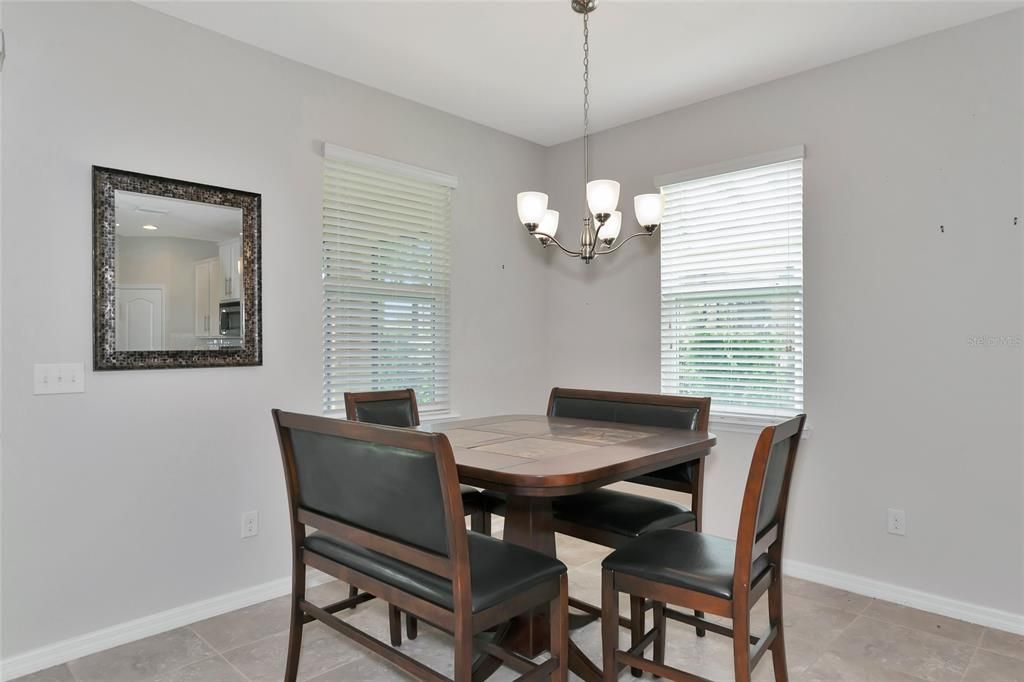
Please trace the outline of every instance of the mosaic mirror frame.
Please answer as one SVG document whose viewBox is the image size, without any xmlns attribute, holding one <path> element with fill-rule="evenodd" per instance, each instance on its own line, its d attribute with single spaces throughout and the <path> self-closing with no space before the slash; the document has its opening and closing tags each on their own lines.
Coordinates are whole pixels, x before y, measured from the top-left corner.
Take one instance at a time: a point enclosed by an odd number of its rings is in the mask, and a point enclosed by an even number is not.
<svg viewBox="0 0 1024 682">
<path fill-rule="evenodd" d="M 212 367 L 262 366 L 261 225 L 261 194 L 97 166 L 93 166 L 93 232 L 94 370 L 166 369 Z M 244 311 L 241 334 L 241 347 L 206 350 L 116 350 L 116 311 L 115 194 L 117 190 L 242 209 L 241 257 L 242 277 L 241 297 Z"/>
</svg>

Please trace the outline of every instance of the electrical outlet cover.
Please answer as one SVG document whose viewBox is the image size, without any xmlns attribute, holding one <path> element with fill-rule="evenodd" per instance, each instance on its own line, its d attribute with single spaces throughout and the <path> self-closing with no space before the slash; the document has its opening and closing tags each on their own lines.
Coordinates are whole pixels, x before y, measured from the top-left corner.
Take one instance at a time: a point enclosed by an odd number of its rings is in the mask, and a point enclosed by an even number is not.
<svg viewBox="0 0 1024 682">
<path fill-rule="evenodd" d="M 259 531 L 259 526 L 258 511 L 250 511 L 242 514 L 242 528 L 241 537 L 244 538 L 252 537 L 258 535 Z"/>
<path fill-rule="evenodd" d="M 901 536 L 905 536 L 907 532 L 906 512 L 901 509 L 888 508 L 888 522 L 887 527 L 888 533 Z"/>
</svg>

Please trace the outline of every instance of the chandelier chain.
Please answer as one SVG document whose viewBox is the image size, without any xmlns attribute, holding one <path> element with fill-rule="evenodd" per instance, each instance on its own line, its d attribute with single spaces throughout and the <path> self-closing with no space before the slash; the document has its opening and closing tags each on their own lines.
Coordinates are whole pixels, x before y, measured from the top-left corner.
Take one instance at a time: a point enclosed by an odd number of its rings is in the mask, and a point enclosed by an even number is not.
<svg viewBox="0 0 1024 682">
<path fill-rule="evenodd" d="M 585 183 L 589 181 L 589 171 L 590 167 L 589 156 L 589 96 L 590 92 L 589 83 L 589 11 L 584 11 L 583 16 L 583 112 L 584 131 L 583 135 Z"/>
</svg>

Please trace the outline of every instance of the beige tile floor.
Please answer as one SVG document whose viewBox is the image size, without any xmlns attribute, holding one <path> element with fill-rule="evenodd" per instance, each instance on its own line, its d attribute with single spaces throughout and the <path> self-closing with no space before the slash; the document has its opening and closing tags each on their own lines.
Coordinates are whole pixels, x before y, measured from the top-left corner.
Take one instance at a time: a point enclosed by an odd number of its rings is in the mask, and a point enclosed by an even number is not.
<svg viewBox="0 0 1024 682">
<path fill-rule="evenodd" d="M 982 627 L 793 578 L 784 579 L 786 631 L 790 679 L 797 682 L 1024 682 L 1024 637 Z M 76 660 L 20 679 L 18 682 L 266 682 L 282 680 L 286 647 L 288 598 L 282 597 Z M 306 626 L 299 679 L 314 682 L 354 682 L 410 679 L 387 664 L 319 623 Z M 713 634 L 698 640 L 691 629 L 671 622 L 666 655 L 669 663 L 715 680 L 732 680 L 731 641 Z M 599 601 L 600 560 L 608 550 L 573 539 L 558 537 L 560 558 L 570 567 L 571 592 L 593 602 Z M 403 650 L 448 675 L 452 673 L 450 639 L 427 626 L 422 626 L 418 640 L 404 643 Z M 387 618 L 383 604 L 373 601 L 343 615 L 345 619 L 386 641 Z M 573 637 L 594 660 L 600 660 L 600 632 L 596 623 L 573 633 Z M 310 590 L 313 603 L 336 601 L 347 595 L 347 587 L 335 581 Z M 755 680 L 766 682 L 774 678 L 767 656 L 755 671 Z M 755 630 L 767 627 L 764 599 L 755 611 Z M 493 679 L 504 682 L 516 676 L 503 668 Z"/>
</svg>

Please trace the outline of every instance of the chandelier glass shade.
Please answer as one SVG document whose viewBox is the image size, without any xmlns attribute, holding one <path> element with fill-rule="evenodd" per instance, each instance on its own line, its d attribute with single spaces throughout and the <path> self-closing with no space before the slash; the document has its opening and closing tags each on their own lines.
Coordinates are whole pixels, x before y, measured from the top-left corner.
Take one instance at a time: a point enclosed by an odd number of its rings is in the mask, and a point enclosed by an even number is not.
<svg viewBox="0 0 1024 682">
<path fill-rule="evenodd" d="M 553 243 L 566 254 L 589 263 L 597 256 L 613 252 L 636 236 L 652 236 L 661 224 L 665 208 L 664 196 L 659 193 L 637 195 L 634 199 L 635 218 L 642 229 L 619 241 L 623 215 L 617 210 L 620 192 L 620 182 L 607 179 L 589 180 L 589 16 L 597 6 L 597 0 L 570 0 L 572 9 L 583 16 L 583 100 L 583 136 L 586 215 L 580 237 L 580 248 L 576 250 L 567 248 L 555 237 L 559 219 L 559 212 L 548 208 L 548 195 L 538 191 L 520 192 L 517 196 L 518 219 L 534 237 L 545 247 Z"/>
</svg>

